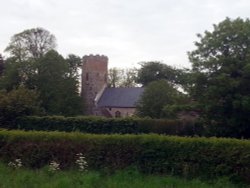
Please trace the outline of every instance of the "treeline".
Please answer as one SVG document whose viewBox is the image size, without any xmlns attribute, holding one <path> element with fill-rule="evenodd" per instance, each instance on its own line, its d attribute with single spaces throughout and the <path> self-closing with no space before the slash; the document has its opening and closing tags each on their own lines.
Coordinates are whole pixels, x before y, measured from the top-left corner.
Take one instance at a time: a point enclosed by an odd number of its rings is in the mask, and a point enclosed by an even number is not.
<svg viewBox="0 0 250 188">
<path fill-rule="evenodd" d="M 161 64 L 158 68 L 151 69 L 154 74 L 149 74 L 152 82 L 145 82 L 146 88 L 144 93 L 138 106 L 139 115 L 160 118 L 176 118 L 180 112 L 194 112 L 200 115 L 200 120 L 205 127 L 209 127 L 213 129 L 213 135 L 218 136 L 245 138 L 250 138 L 250 43 L 250 20 L 238 18 L 234 19 L 226 18 L 225 20 L 214 26 L 212 31 L 205 31 L 204 34 L 198 34 L 198 40 L 195 44 L 196 49 L 187 53 L 192 66 L 191 70 L 172 71 L 168 73 L 165 65 Z M 142 70 L 143 75 L 146 76 L 148 72 Z M 184 92 L 178 92 L 181 88 Z"/>
</svg>

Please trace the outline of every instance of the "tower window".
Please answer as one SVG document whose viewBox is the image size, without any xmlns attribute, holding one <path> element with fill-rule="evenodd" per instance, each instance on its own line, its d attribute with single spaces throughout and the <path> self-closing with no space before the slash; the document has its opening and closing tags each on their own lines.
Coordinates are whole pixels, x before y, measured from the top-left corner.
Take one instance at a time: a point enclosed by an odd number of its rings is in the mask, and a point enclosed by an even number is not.
<svg viewBox="0 0 250 188">
<path fill-rule="evenodd" d="M 86 81 L 90 80 L 89 79 L 89 73 L 86 73 Z"/>
</svg>

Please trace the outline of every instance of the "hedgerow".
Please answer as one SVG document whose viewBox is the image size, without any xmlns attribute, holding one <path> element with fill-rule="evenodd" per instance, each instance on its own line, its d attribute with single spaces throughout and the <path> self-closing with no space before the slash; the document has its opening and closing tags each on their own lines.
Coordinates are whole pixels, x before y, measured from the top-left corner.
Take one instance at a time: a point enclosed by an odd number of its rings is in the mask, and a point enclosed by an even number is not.
<svg viewBox="0 0 250 188">
<path fill-rule="evenodd" d="M 152 119 L 130 118 L 113 118 L 91 117 L 74 117 L 52 116 L 46 116 L 42 117 L 34 116 L 27 117 L 23 117 L 18 119 L 18 123 L 15 125 L 10 127 L 6 126 L 6 128 L 13 129 L 29 130 L 50 131 L 63 131 L 67 132 L 76 131 L 87 133 L 104 134 L 111 134 L 115 133 L 124 134 L 155 133 L 160 134 L 186 136 L 201 135 L 203 130 L 201 125 L 192 121 L 164 120 L 166 119 Z"/>
<path fill-rule="evenodd" d="M 76 133 L 32 131 L 0 131 L 0 159 L 6 162 L 21 159 L 25 167 L 39 168 L 47 164 L 51 161 L 55 161 L 61 164 L 60 168 L 70 168 L 74 166 L 75 158 L 76 154 L 81 153 L 86 157 L 89 169 L 103 169 L 114 170 L 123 169 L 132 165 L 144 173 L 157 173 L 173 175 L 178 175 L 186 177 L 214 178 L 222 176 L 227 176 L 233 180 L 250 182 L 250 141 L 233 139 L 188 137 L 166 136 L 153 134 L 145 135 L 99 135 Z"/>
</svg>

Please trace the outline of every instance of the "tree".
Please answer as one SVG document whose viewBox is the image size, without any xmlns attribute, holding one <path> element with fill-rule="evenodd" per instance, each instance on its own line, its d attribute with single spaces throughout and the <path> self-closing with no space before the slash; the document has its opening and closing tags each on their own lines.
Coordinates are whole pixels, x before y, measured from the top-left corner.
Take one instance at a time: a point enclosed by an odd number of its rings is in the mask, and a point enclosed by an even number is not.
<svg viewBox="0 0 250 188">
<path fill-rule="evenodd" d="M 21 86 L 23 86 L 29 89 L 36 89 L 39 93 L 39 100 L 41 100 L 41 104 L 47 114 L 54 115 L 75 115 L 82 114 L 82 103 L 81 98 L 79 95 L 79 74 L 78 70 L 81 65 L 81 58 L 72 54 L 68 56 L 66 60 L 54 50 L 56 44 L 54 35 L 50 34 L 47 30 L 40 28 L 35 28 L 33 29 L 26 30 L 13 36 L 9 45 L 6 49 L 11 55 L 5 62 L 5 68 L 4 73 L 0 81 L 0 89 L 5 89 L 10 91 Z"/>
<path fill-rule="evenodd" d="M 40 93 L 40 98 L 42 102 L 42 105 L 48 114 L 55 115 L 53 114 L 62 115 L 73 115 L 82 114 L 82 103 L 81 98 L 79 95 L 78 85 L 78 81 L 74 78 L 70 77 L 70 70 L 68 65 L 64 58 L 55 51 L 51 49 L 45 56 L 39 60 L 38 66 L 37 85 L 37 89 Z"/>
<path fill-rule="evenodd" d="M 114 87 L 114 88 L 118 86 L 120 84 L 121 76 L 120 70 L 117 68 L 110 68 L 108 74 L 108 82 L 110 87 Z"/>
<path fill-rule="evenodd" d="M 67 58 L 66 59 L 67 65 L 68 63 L 69 71 L 69 76 L 73 78 L 74 77 L 78 79 L 79 79 L 80 76 L 79 71 L 79 70 L 82 66 L 82 61 L 80 57 L 76 55 L 72 54 L 69 54 Z"/>
<path fill-rule="evenodd" d="M 17 65 L 15 61 L 13 62 L 10 58 L 5 61 L 5 70 L 4 70 L 1 78 L 0 79 L 0 90 L 5 90 L 9 91 L 15 88 L 18 88 L 21 82 L 21 80 L 18 69 L 18 63 Z"/>
<path fill-rule="evenodd" d="M 5 50 L 11 54 L 11 56 L 16 58 L 18 62 L 22 62 L 27 60 L 31 58 L 36 59 L 40 58 L 49 51 L 56 48 L 56 39 L 54 35 L 53 35 L 48 31 L 42 28 L 31 28 L 33 29 L 24 30 L 23 32 L 13 35 L 9 44 Z"/>
<path fill-rule="evenodd" d="M 145 86 L 151 82 L 153 81 L 165 79 L 166 80 L 170 83 L 176 85 L 182 84 L 185 79 L 183 78 L 185 74 L 184 70 L 175 68 L 171 66 L 167 65 L 157 61 L 152 61 L 148 62 L 144 62 L 140 63 L 141 67 L 138 71 L 138 76 L 136 81 L 144 86 Z"/>
<path fill-rule="evenodd" d="M 55 48 L 56 44 L 56 40 L 54 36 L 48 31 L 42 28 L 35 28 L 31 29 L 25 30 L 23 32 L 16 34 L 12 37 L 10 42 L 5 51 L 9 52 L 11 56 L 4 61 L 5 69 L 2 75 L 4 75 L 0 81 L 0 87 L 9 90 L 19 87 L 21 85 L 26 87 L 30 89 L 35 89 L 36 87 L 35 82 L 35 78 L 38 72 L 37 67 L 38 60 L 46 53 L 50 50 Z"/>
<path fill-rule="evenodd" d="M 250 137 L 250 84 L 249 86 L 250 78 L 250 23 L 249 19 L 244 20 L 240 18 L 233 20 L 226 18 L 224 21 L 214 26 L 213 31 L 205 31 L 204 35 L 199 34 L 198 36 L 200 40 L 195 43 L 197 49 L 189 53 L 189 58 L 192 64 L 193 76 L 193 86 L 191 92 L 193 98 L 199 102 L 202 109 L 204 118 L 211 128 L 215 128 L 213 133 L 219 136 Z"/>
<path fill-rule="evenodd" d="M 18 89 L 13 89 L 12 91 L 8 92 L 5 90 L 0 90 L 0 125 L 3 126 L 8 126 L 13 125 L 18 117 L 30 115 L 38 115 L 43 113 L 43 111 L 40 105 L 40 102 L 38 98 L 39 97 L 38 93 L 34 90 L 30 90 L 23 87 L 19 87 Z"/>
<path fill-rule="evenodd" d="M 123 69 L 119 68 L 113 68 L 109 69 L 108 79 L 109 85 L 111 87 L 132 87 L 136 86 L 136 81 L 135 83 L 137 72 L 138 71 L 134 68 Z"/>
<path fill-rule="evenodd" d="M 157 80 L 159 81 L 154 81 L 150 83 L 146 86 L 141 98 L 138 103 L 137 107 L 137 111 L 138 115 L 144 117 L 159 118 L 163 117 L 163 110 L 164 106 L 174 104 L 176 100 L 176 96 L 178 95 L 178 91 L 174 88 L 165 80 Z"/>
<path fill-rule="evenodd" d="M 137 74 L 138 72 L 136 68 L 126 68 L 128 69 L 123 69 L 123 78 L 121 83 L 121 87 L 135 87 L 137 85 L 136 82 Z"/>
</svg>

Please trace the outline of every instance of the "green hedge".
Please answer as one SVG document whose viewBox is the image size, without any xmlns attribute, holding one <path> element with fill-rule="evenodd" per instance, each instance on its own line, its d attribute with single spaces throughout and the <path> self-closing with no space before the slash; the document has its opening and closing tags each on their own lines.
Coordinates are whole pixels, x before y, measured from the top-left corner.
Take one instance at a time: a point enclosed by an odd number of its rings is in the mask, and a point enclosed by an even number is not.
<svg viewBox="0 0 250 188">
<path fill-rule="evenodd" d="M 187 177 L 216 178 L 222 176 L 228 176 L 232 180 L 245 181 L 250 183 L 250 140 L 208 138 L 167 136 L 151 134 L 147 135 L 94 135 L 78 133 L 52 132 L 18 131 L 0 131 L 0 160 L 7 162 L 20 158 L 23 162 L 24 166 L 29 167 L 38 168 L 48 164 L 53 160 L 61 164 L 61 168 L 65 168 L 74 167 L 77 153 L 84 153 L 90 169 L 102 169 L 115 170 L 133 166 L 146 173 L 158 173 L 176 175 Z"/>
<path fill-rule="evenodd" d="M 115 118 L 89 117 L 73 117 L 51 116 L 40 117 L 34 116 L 24 117 L 18 119 L 18 123 L 16 125 L 6 128 L 15 129 L 27 130 L 52 131 L 63 131 L 68 132 L 77 131 L 86 133 L 105 134 L 114 134 L 112 133 L 127 134 L 152 133 L 174 135 L 187 136 L 200 135 L 203 131 L 202 127 L 195 123 L 191 121 L 164 120 L 132 118 L 121 118 L 119 119 Z"/>
</svg>

